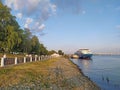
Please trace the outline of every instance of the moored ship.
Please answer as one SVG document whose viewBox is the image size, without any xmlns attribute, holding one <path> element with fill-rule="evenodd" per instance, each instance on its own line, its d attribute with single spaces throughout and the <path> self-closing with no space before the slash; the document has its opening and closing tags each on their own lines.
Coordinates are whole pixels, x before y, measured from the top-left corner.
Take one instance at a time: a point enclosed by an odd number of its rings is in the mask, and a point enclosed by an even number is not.
<svg viewBox="0 0 120 90">
<path fill-rule="evenodd" d="M 76 54 L 74 55 L 78 55 L 80 59 L 91 59 L 92 55 L 93 55 L 91 51 L 88 49 L 80 49 L 74 53 Z"/>
</svg>

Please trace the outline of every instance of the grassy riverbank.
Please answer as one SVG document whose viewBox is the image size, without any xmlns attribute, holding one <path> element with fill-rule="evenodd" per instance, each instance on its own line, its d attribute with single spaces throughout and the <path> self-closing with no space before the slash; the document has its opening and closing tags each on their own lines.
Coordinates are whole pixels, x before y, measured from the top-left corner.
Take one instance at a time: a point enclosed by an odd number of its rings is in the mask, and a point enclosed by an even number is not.
<svg viewBox="0 0 120 90">
<path fill-rule="evenodd" d="M 82 74 L 82 72 L 78 69 L 76 65 L 75 65 L 67 59 L 63 58 L 57 58 L 53 59 L 44 61 L 39 61 L 30 63 L 22 64 L 14 66 L 10 66 L 2 68 L 0 68 L 0 87 L 13 88 L 31 89 L 36 89 L 36 90 L 40 89 L 45 90 L 65 90 L 100 90 L 95 84 Z"/>
</svg>

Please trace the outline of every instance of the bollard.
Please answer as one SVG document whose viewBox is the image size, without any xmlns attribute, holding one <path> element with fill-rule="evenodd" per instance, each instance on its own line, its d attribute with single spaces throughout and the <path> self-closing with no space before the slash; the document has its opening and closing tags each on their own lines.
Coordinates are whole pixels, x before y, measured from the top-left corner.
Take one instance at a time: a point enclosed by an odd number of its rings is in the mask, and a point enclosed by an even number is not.
<svg viewBox="0 0 120 90">
<path fill-rule="evenodd" d="M 1 67 L 4 67 L 4 58 L 1 58 Z"/>
<path fill-rule="evenodd" d="M 15 66 L 17 63 L 17 57 L 15 57 Z"/>
<path fill-rule="evenodd" d="M 35 55 L 35 61 L 39 60 L 38 59 L 38 57 L 37 59 L 38 55 Z"/>
<path fill-rule="evenodd" d="M 39 62 L 40 60 L 40 55 L 39 57 Z"/>
<path fill-rule="evenodd" d="M 26 57 L 24 57 L 24 63 L 26 63 Z"/>
<path fill-rule="evenodd" d="M 30 62 L 32 62 L 32 55 L 30 58 Z"/>
</svg>

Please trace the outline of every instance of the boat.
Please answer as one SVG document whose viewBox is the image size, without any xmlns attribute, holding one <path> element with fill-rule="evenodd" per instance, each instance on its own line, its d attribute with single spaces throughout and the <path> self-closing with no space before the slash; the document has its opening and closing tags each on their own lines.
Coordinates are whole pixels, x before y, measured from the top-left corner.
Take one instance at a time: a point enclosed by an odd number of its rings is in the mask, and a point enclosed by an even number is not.
<svg viewBox="0 0 120 90">
<path fill-rule="evenodd" d="M 79 50 L 74 53 L 74 54 L 79 56 L 80 59 L 91 59 L 92 55 L 93 55 L 91 51 L 88 49 L 79 49 Z"/>
<path fill-rule="evenodd" d="M 79 59 L 79 56 L 75 54 L 74 54 L 70 56 L 72 57 L 70 58 L 75 59 Z"/>
</svg>

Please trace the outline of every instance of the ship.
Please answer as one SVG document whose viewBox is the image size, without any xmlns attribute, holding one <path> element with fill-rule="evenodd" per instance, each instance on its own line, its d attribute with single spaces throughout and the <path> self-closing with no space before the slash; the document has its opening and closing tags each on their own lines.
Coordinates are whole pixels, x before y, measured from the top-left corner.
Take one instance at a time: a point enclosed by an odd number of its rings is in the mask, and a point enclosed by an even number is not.
<svg viewBox="0 0 120 90">
<path fill-rule="evenodd" d="M 91 59 L 92 55 L 93 55 L 91 51 L 88 49 L 79 49 L 79 50 L 74 53 L 74 54 L 79 56 L 79 59 Z"/>
</svg>

